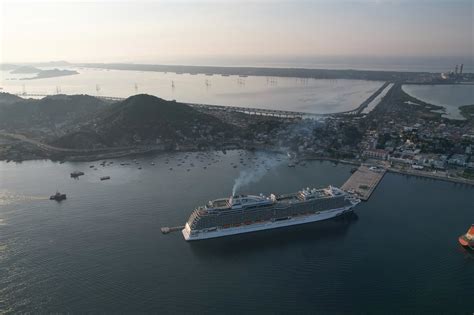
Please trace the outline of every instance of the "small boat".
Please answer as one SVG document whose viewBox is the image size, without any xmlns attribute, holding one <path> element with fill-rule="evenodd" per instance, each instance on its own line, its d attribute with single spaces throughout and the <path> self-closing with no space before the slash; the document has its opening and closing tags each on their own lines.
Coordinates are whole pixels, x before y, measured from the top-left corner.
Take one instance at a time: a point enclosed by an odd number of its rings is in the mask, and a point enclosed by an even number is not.
<svg viewBox="0 0 474 315">
<path fill-rule="evenodd" d="M 459 242 L 463 247 L 468 248 L 472 250 L 474 250 L 474 224 L 472 224 L 470 228 L 467 232 L 467 233 L 460 236 L 458 240 L 459 240 Z"/>
<path fill-rule="evenodd" d="M 84 172 L 76 171 L 73 172 L 69 175 L 73 178 L 78 178 L 80 176 L 84 175 Z"/>
<path fill-rule="evenodd" d="M 102 181 L 111 179 L 110 178 L 110 176 L 102 176 L 104 177 L 100 177 L 101 182 Z"/>
<path fill-rule="evenodd" d="M 57 191 L 55 195 L 50 196 L 50 200 L 54 200 L 58 202 L 59 202 L 66 199 L 66 194 L 62 194 L 58 192 Z"/>
</svg>

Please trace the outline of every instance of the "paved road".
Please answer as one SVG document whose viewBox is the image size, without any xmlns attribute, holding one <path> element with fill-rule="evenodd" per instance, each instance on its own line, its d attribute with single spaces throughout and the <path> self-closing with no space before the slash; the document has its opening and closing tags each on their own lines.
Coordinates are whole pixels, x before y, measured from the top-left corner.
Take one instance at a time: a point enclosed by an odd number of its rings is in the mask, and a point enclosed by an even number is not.
<svg viewBox="0 0 474 315">
<path fill-rule="evenodd" d="M 44 151 L 66 153 L 74 153 L 93 154 L 97 154 L 110 152 L 117 151 L 130 150 L 130 151 L 134 150 L 149 149 L 151 150 L 155 148 L 152 146 L 139 146 L 117 147 L 110 148 L 92 149 L 75 149 L 63 148 L 50 145 L 44 143 L 27 137 L 25 135 L 5 132 L 0 132 L 0 136 L 1 136 L 28 143 L 33 145 Z"/>
<path fill-rule="evenodd" d="M 33 139 L 27 138 L 26 136 L 19 134 L 0 132 L 0 136 L 1 136 L 28 143 L 33 145 L 43 150 L 49 151 L 62 152 L 81 152 L 81 151 L 85 152 L 87 150 L 81 150 L 62 148 L 49 145 L 38 141 Z"/>
</svg>

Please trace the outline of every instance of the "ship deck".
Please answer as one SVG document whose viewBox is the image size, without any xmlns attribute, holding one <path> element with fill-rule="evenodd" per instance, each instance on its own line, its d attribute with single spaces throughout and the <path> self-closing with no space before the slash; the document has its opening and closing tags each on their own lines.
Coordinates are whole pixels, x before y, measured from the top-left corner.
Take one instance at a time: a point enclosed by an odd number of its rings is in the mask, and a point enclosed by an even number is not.
<svg viewBox="0 0 474 315">
<path fill-rule="evenodd" d="M 280 203 L 289 203 L 293 201 L 297 201 L 298 200 L 297 195 L 297 193 L 293 193 L 291 194 L 287 194 L 276 196 L 276 201 Z"/>
</svg>

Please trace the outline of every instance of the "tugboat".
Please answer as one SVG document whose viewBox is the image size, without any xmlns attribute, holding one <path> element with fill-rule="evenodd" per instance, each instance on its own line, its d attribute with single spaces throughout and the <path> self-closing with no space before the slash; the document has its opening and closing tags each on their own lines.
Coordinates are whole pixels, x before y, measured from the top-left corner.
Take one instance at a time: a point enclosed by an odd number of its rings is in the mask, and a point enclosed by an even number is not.
<svg viewBox="0 0 474 315">
<path fill-rule="evenodd" d="M 459 240 L 459 242 L 463 247 L 468 248 L 472 250 L 474 250 L 474 224 L 472 224 L 470 228 L 467 232 L 467 233 L 460 236 L 458 240 Z"/>
<path fill-rule="evenodd" d="M 58 202 L 59 202 L 66 199 L 66 194 L 61 194 L 61 193 L 57 191 L 55 195 L 50 196 L 50 200 L 54 200 Z"/>
</svg>

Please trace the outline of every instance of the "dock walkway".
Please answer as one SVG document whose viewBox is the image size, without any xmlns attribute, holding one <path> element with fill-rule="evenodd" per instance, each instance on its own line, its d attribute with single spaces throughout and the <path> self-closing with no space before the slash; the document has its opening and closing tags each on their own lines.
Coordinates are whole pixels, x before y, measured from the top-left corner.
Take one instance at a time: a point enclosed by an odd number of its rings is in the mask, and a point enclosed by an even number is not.
<svg viewBox="0 0 474 315">
<path fill-rule="evenodd" d="M 385 174 L 386 170 L 380 167 L 374 168 L 370 168 L 365 165 L 361 165 L 352 175 L 342 186 L 341 188 L 346 191 L 353 193 L 358 196 L 361 200 L 367 201 L 372 193 L 375 189 Z"/>
<path fill-rule="evenodd" d="M 185 228 L 183 227 L 185 226 L 177 226 L 175 227 L 163 227 L 162 226 L 161 231 L 163 234 L 167 234 L 173 232 L 180 231 Z"/>
</svg>

